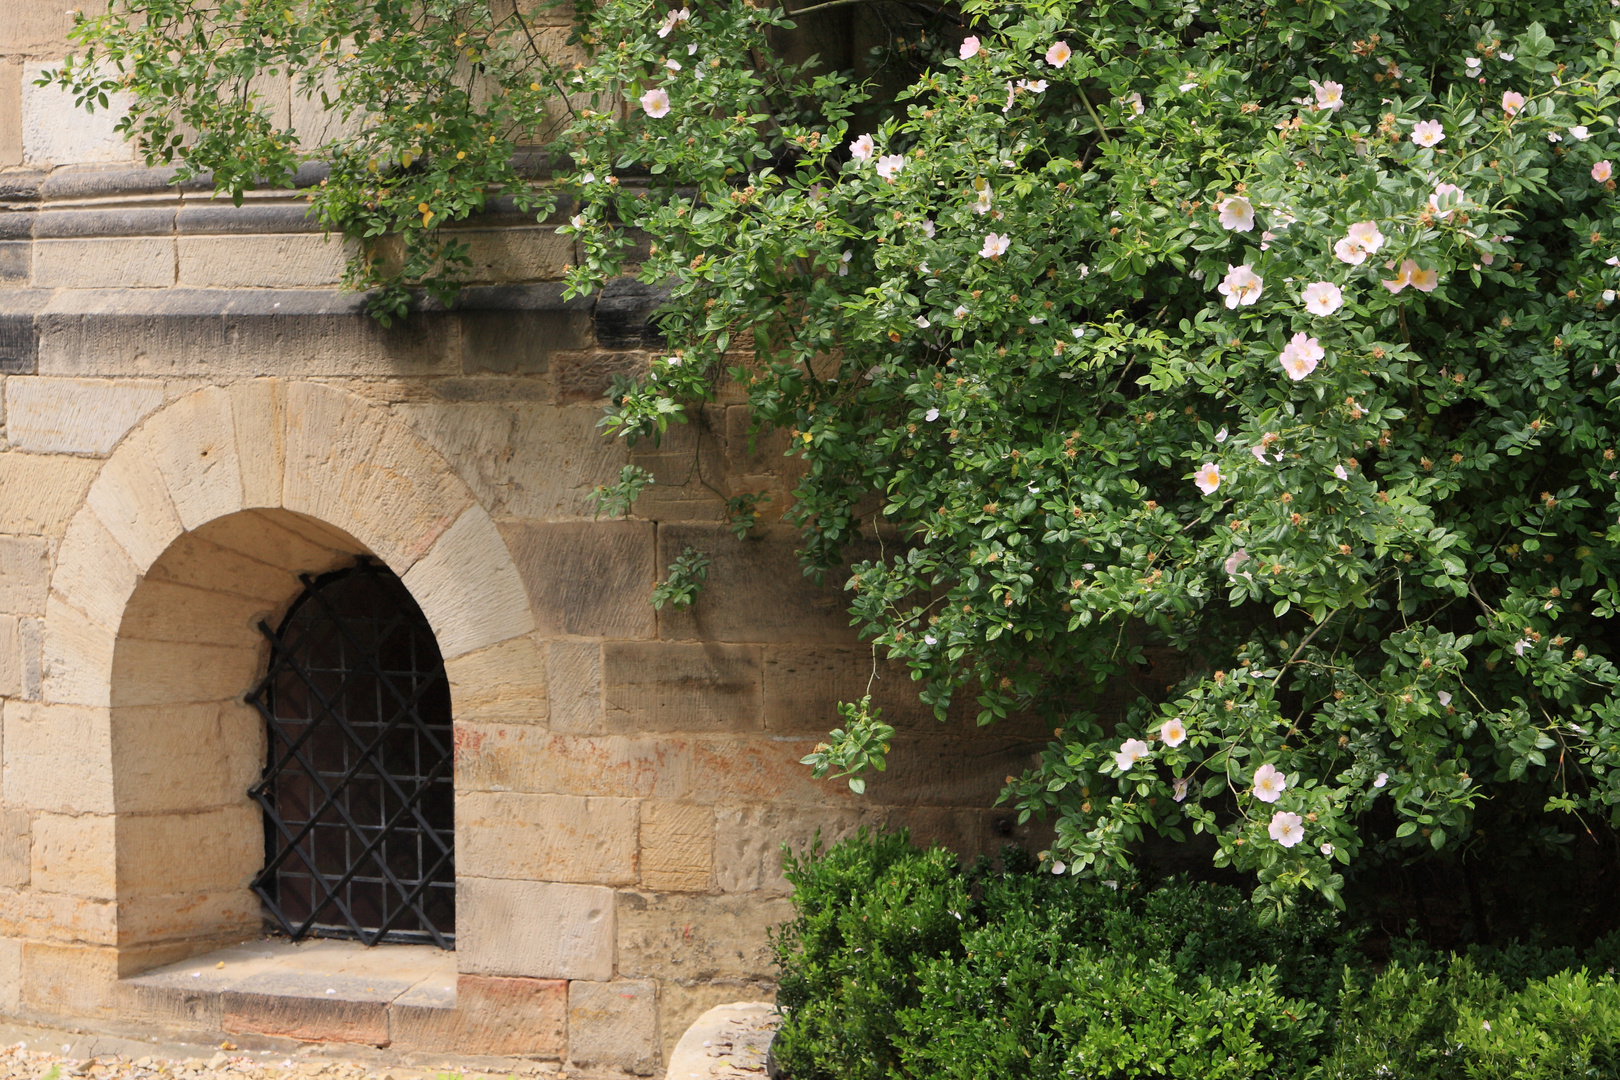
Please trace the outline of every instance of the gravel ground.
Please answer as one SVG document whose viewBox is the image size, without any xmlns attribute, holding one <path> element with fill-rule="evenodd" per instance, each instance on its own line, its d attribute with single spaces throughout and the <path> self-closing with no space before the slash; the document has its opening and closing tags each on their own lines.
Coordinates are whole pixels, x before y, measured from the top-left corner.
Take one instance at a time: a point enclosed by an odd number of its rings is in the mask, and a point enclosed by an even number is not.
<svg viewBox="0 0 1620 1080">
<path fill-rule="evenodd" d="M 37 1028 L 22 1029 L 0 1026 L 0 1037 L 12 1040 L 0 1050 L 0 1080 L 279 1080 L 477 1080 L 506 1080 L 513 1076 L 559 1078 L 564 1075 L 556 1063 L 502 1062 L 484 1058 L 482 1070 L 440 1063 L 428 1068 L 336 1057 L 343 1050 L 329 1046 L 295 1052 L 247 1050 L 226 1042 L 216 1049 L 172 1043 L 149 1047 L 134 1039 Z"/>
</svg>

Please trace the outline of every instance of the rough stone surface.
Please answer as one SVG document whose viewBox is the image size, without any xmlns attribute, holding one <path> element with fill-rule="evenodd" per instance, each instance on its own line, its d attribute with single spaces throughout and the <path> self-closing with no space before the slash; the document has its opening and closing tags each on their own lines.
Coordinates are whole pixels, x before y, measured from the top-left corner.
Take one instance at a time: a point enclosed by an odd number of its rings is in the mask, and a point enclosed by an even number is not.
<svg viewBox="0 0 1620 1080">
<path fill-rule="evenodd" d="M 667 1080 L 707 1080 L 711 1078 L 763 1074 L 769 1046 L 783 1017 L 769 1001 L 739 1001 L 714 1006 L 697 1018 L 682 1036 L 671 1054 Z"/>
<path fill-rule="evenodd" d="M 615 732 L 706 731 L 756 731 L 761 725 L 761 656 L 758 646 L 700 642 L 615 642 L 603 646 L 603 692 L 606 730 Z"/>
<path fill-rule="evenodd" d="M 457 956 L 459 969 L 466 974 L 505 975 L 550 979 L 610 980 L 614 972 L 615 913 L 613 890 L 607 887 L 468 877 L 458 878 Z"/>
<path fill-rule="evenodd" d="M 682 980 L 705 979 L 772 979 L 775 973 L 766 929 L 792 918 L 792 904 L 784 898 L 733 895 L 707 896 L 622 890 L 618 898 L 618 969 L 621 976 Z"/>
<path fill-rule="evenodd" d="M 83 499 L 101 463 L 94 460 L 11 452 L 0 453 L 0 532 L 11 534 L 61 536 L 72 514 Z"/>
<path fill-rule="evenodd" d="M 50 569 L 50 547 L 42 537 L 0 536 L 0 611 L 17 614 L 35 615 L 43 613 L 48 586 Z"/>
<path fill-rule="evenodd" d="M 568 1005 L 569 1057 L 576 1066 L 616 1068 L 640 1077 L 654 1075 L 661 1058 L 658 1036 L 656 983 L 642 980 L 622 980 L 613 982 L 572 981 L 568 987 Z"/>
<path fill-rule="evenodd" d="M 637 881 L 636 801 L 618 798 L 507 792 L 464 792 L 457 797 L 455 817 L 457 871 L 486 877 L 609 885 L 632 884 Z"/>
<path fill-rule="evenodd" d="M 134 148 L 112 130 L 129 105 L 129 96 L 123 93 L 112 94 L 110 107 L 89 115 L 77 108 L 70 93 L 56 86 L 34 86 L 45 70 L 54 67 L 56 63 L 30 62 L 23 65 L 22 110 L 23 162 L 36 168 L 59 164 L 105 162 L 131 162 L 134 158 Z M 61 17 L 53 12 L 54 17 L 47 24 L 60 34 Z M 32 35 L 49 41 L 55 34 L 36 31 Z"/>
<path fill-rule="evenodd" d="M 716 847 L 715 810 L 708 806 L 650 800 L 641 806 L 641 883 L 648 890 L 700 892 L 710 888 Z"/>
<path fill-rule="evenodd" d="M 397 999 L 388 1009 L 391 1046 L 395 1049 L 483 1055 L 517 1055 L 559 1059 L 568 1047 L 568 981 L 556 980 L 462 975 L 457 979 L 454 1008 L 434 1008 L 414 1006 Z"/>
<path fill-rule="evenodd" d="M 14 447 L 33 452 L 107 454 L 133 425 L 163 403 L 163 386 L 145 381 L 73 380 L 35 377 L 9 379 L 6 384 L 5 405 L 8 437 Z"/>
<path fill-rule="evenodd" d="M 181 236 L 178 241 L 178 282 L 183 286 L 238 288 L 303 288 L 335 285 L 342 280 L 345 259 L 344 244 L 317 234 L 218 236 Z"/>
<path fill-rule="evenodd" d="M 621 639 L 654 637 L 656 616 L 647 600 L 656 579 L 653 525 L 628 521 L 591 523 L 510 523 L 501 528 L 524 582 L 540 630 L 550 636 L 604 637 Z"/>
</svg>

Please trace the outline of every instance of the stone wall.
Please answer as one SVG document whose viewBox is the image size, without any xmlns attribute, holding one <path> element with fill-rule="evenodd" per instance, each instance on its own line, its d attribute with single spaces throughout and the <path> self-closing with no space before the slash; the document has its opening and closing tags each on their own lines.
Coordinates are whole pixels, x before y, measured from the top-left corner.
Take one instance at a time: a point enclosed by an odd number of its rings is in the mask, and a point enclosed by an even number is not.
<svg viewBox="0 0 1620 1080">
<path fill-rule="evenodd" d="M 790 915 L 777 849 L 897 825 L 974 854 L 1022 835 L 992 804 L 1005 774 L 1023 768 L 1039 733 L 938 724 L 916 702 L 905 674 L 879 665 L 873 693 L 900 730 L 892 767 L 859 798 L 797 764 L 834 720 L 833 703 L 865 693 L 873 661 L 851 632 L 837 580 L 818 589 L 799 573 L 792 531 L 779 523 L 794 473 L 780 436 L 751 437 L 743 396 L 729 391 L 661 444 L 629 450 L 599 433 L 601 395 L 613 375 L 648 363 L 647 290 L 630 283 L 565 303 L 557 282 L 572 242 L 499 207 L 461 230 L 476 249 L 477 283 L 458 306 L 382 330 L 337 288 L 342 246 L 309 228 L 296 192 L 252 195 L 239 210 L 117 161 L 121 146 L 103 139 L 35 153 L 22 72 L 61 54 L 64 16 L 33 0 L 9 0 L 0 46 L 0 294 L 0 1012 L 19 1017 L 103 1017 L 199 1031 L 232 1024 L 183 997 L 134 993 L 121 979 L 252 933 L 260 917 L 245 884 L 262 859 L 262 830 L 244 791 L 262 760 L 264 733 L 241 697 L 264 668 L 256 621 L 275 618 L 298 593 L 298 577 L 370 553 L 400 573 L 435 629 L 450 677 L 455 718 L 459 991 L 455 1009 L 418 1009 L 387 1035 L 398 1046 L 478 1052 L 492 1047 L 644 1074 L 654 1070 L 688 1023 L 711 1005 L 772 993 L 766 928 Z M 708 585 L 690 611 L 653 611 L 647 597 L 666 566 L 689 543 L 714 557 Z M 656 475 L 626 520 L 596 520 L 588 494 L 633 460 Z M 755 532 L 739 542 L 721 523 L 724 498 L 763 489 L 773 496 Z"/>
</svg>

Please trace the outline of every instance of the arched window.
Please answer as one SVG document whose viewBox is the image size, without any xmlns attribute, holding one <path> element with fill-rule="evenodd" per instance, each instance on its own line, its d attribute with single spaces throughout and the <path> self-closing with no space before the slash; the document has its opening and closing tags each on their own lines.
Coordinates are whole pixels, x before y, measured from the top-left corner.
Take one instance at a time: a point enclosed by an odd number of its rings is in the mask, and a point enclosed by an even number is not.
<svg viewBox="0 0 1620 1080">
<path fill-rule="evenodd" d="M 453 949 L 454 899 L 452 729 L 449 687 L 432 629 L 397 575 L 372 560 L 310 579 L 277 629 L 259 625 L 272 644 L 267 675 L 246 699 L 257 707 L 268 727 L 268 757 L 262 779 L 249 793 L 265 810 L 266 864 L 252 886 L 289 936 L 353 937 L 370 946 L 381 942 L 430 942 Z"/>
</svg>

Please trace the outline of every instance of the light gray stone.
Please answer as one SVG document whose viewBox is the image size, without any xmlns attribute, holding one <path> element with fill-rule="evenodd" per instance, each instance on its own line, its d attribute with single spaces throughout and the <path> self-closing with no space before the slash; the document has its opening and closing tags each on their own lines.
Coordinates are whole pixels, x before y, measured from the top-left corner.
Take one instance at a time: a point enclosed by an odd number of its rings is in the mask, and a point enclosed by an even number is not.
<svg viewBox="0 0 1620 1080">
<path fill-rule="evenodd" d="M 613 976 L 615 922 L 614 891 L 608 887 L 466 877 L 457 878 L 457 954 L 459 971 L 468 974 L 506 975 L 605 982 Z"/>
</svg>

